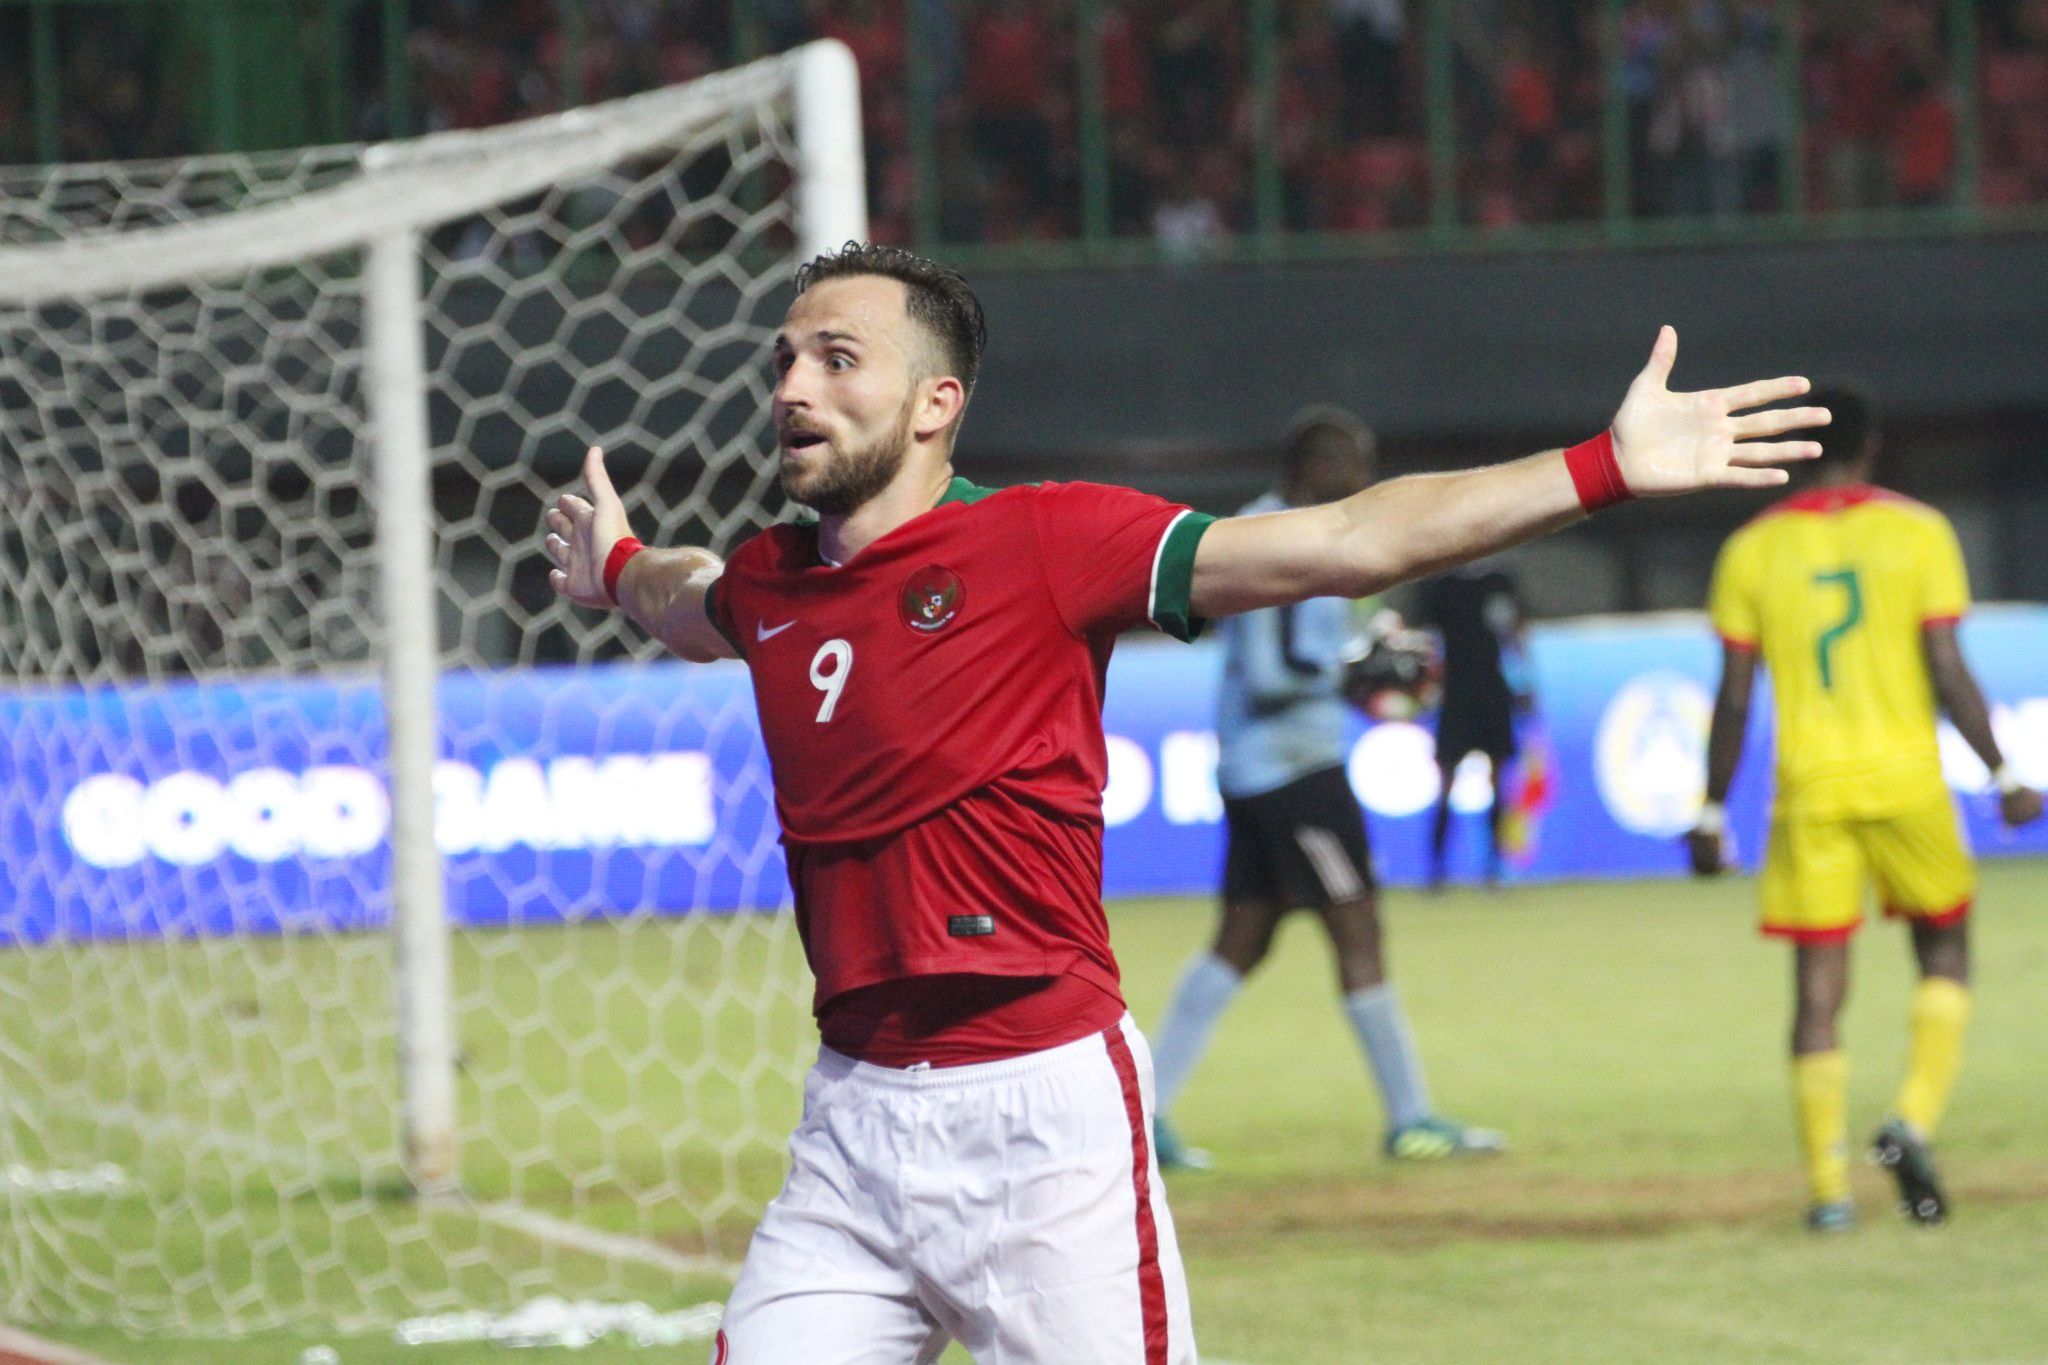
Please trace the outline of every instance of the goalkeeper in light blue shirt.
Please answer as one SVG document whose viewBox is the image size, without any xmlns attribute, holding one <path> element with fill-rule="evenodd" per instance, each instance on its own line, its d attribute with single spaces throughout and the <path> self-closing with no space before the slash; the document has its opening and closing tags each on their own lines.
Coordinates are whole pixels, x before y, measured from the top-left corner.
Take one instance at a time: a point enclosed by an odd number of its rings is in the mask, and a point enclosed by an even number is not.
<svg viewBox="0 0 2048 1365">
<path fill-rule="evenodd" d="M 1281 917 L 1295 907 L 1315 907 L 1331 939 L 1347 1014 L 1380 1091 L 1388 1120 L 1383 1150 L 1396 1159 L 1428 1159 L 1502 1150 L 1502 1136 L 1437 1116 L 1399 1001 L 1385 977 L 1374 879 L 1364 820 L 1346 774 L 1345 655 L 1354 635 L 1352 603 L 1334 597 L 1228 617 L 1219 628 L 1226 655 L 1218 718 L 1218 778 L 1228 827 L 1220 923 L 1213 947 L 1188 964 L 1153 1041 L 1157 1095 L 1156 1149 L 1163 1168 L 1205 1168 L 1207 1154 L 1181 1146 L 1166 1117 L 1239 985 L 1266 955 Z M 1377 446 L 1372 431 L 1348 411 L 1318 405 L 1296 416 L 1285 438 L 1281 486 L 1241 509 L 1241 515 L 1336 501 L 1370 484 Z"/>
</svg>

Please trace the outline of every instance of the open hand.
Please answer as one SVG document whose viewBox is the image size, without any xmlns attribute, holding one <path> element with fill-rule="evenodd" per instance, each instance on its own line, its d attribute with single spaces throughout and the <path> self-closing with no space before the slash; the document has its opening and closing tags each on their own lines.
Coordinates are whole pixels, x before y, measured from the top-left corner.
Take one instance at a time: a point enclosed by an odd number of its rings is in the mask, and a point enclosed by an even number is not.
<svg viewBox="0 0 2048 1365">
<path fill-rule="evenodd" d="M 1832 415 L 1824 408 L 1804 407 L 1755 412 L 1745 411 L 1806 393 L 1810 382 L 1798 376 L 1756 381 L 1723 389 L 1688 393 L 1672 391 L 1666 386 L 1678 351 L 1675 329 L 1662 327 L 1646 366 L 1632 382 L 1612 425 L 1615 455 L 1629 492 L 1641 496 L 1670 495 L 1712 488 L 1761 488 L 1785 484 L 1789 477 L 1781 465 L 1816 458 L 1821 452 L 1818 442 L 1759 440 L 1829 423 Z"/>
<path fill-rule="evenodd" d="M 544 515 L 546 530 L 542 544 L 552 566 L 548 581 L 557 593 L 587 607 L 612 608 L 615 604 L 603 585 L 605 563 L 615 543 L 631 533 L 625 509 L 609 479 L 601 448 L 592 446 L 586 454 L 584 480 L 590 499 L 564 493 Z"/>
</svg>

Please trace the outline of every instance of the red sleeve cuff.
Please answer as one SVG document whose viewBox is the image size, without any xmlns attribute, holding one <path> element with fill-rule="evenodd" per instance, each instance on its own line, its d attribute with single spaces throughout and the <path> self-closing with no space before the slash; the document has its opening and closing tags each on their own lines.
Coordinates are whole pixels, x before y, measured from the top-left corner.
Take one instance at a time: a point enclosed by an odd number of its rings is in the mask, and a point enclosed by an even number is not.
<svg viewBox="0 0 2048 1365">
<path fill-rule="evenodd" d="M 1959 624 L 1963 618 L 1962 612 L 1952 614 L 1940 614 L 1924 617 L 1921 623 L 1923 627 L 1932 626 L 1953 626 Z"/>
<path fill-rule="evenodd" d="M 1756 642 L 1739 638 L 1723 632 L 1720 636 L 1721 641 L 1726 647 L 1747 653 L 1755 653 L 1757 649 Z"/>
</svg>

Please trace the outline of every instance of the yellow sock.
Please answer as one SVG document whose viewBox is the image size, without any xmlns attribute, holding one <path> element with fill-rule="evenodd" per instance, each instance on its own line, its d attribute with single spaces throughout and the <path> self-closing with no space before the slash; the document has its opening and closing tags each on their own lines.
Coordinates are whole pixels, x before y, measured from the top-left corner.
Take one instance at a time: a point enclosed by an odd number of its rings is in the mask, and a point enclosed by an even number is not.
<svg viewBox="0 0 2048 1365">
<path fill-rule="evenodd" d="M 1966 986 L 1946 977 L 1927 977 L 1915 989 L 1910 1010 L 1910 1043 L 1908 1071 L 1893 1108 L 1896 1115 L 1914 1127 L 1923 1138 L 1930 1138 L 1945 1111 L 1959 1067 L 1962 1037 L 1972 1012 L 1972 998 Z"/>
<path fill-rule="evenodd" d="M 1849 1199 L 1846 1119 L 1847 1061 L 1845 1052 L 1840 1049 L 1796 1056 L 1791 1060 L 1797 1121 L 1814 1204 L 1832 1202 Z"/>
</svg>

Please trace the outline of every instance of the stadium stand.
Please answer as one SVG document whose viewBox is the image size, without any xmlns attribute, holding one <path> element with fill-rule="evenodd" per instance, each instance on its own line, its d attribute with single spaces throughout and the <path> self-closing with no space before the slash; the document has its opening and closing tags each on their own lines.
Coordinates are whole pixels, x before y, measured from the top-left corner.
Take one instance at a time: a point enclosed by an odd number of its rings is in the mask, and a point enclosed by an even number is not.
<svg viewBox="0 0 2048 1365">
<path fill-rule="evenodd" d="M 1065 241 L 1084 232 L 1078 6 L 1005 0 L 774 0 L 739 18 L 726 3 L 614 0 L 588 6 L 571 26 L 551 0 L 413 5 L 407 48 L 416 130 L 476 128 L 691 79 L 744 54 L 829 36 L 847 43 L 861 64 L 874 231 L 878 240 L 912 241 L 916 147 L 913 66 L 934 90 L 933 154 L 940 240 L 979 243 Z M 1900 0 L 1830 0 L 1804 5 L 1797 33 L 1786 34 L 1770 0 L 1630 0 L 1618 24 L 1633 213 L 1644 218 L 1765 213 L 1781 209 L 1790 123 L 1780 93 L 1784 44 L 1796 45 L 1806 152 L 1798 177 L 1810 209 L 1859 210 L 1946 203 L 1957 175 L 1959 123 L 1943 8 Z M 1154 238 L 1181 254 L 1254 227 L 1257 90 L 1248 5 L 1220 0 L 1102 0 L 1094 29 L 1110 170 L 1109 233 Z M 1296 0 L 1278 5 L 1273 125 L 1286 231 L 1371 232 L 1422 225 L 1429 188 L 1426 7 L 1394 0 Z M 1596 219 L 1601 213 L 1603 111 L 1600 7 L 1545 0 L 1449 7 L 1458 219 L 1486 228 Z M 110 5 L 88 42 L 83 23 L 60 24 L 59 86 L 70 92 L 58 136 L 63 160 L 129 159 L 189 150 L 202 93 L 185 88 L 166 55 L 162 17 Z M 1998 207 L 2048 198 L 2048 2 L 1997 0 L 1979 6 L 1977 90 L 1984 129 L 1978 201 Z M 348 136 L 375 138 L 397 131 L 384 91 L 376 6 L 353 5 L 348 28 Z M 0 10 L 0 160 L 33 159 L 27 4 Z"/>
</svg>

